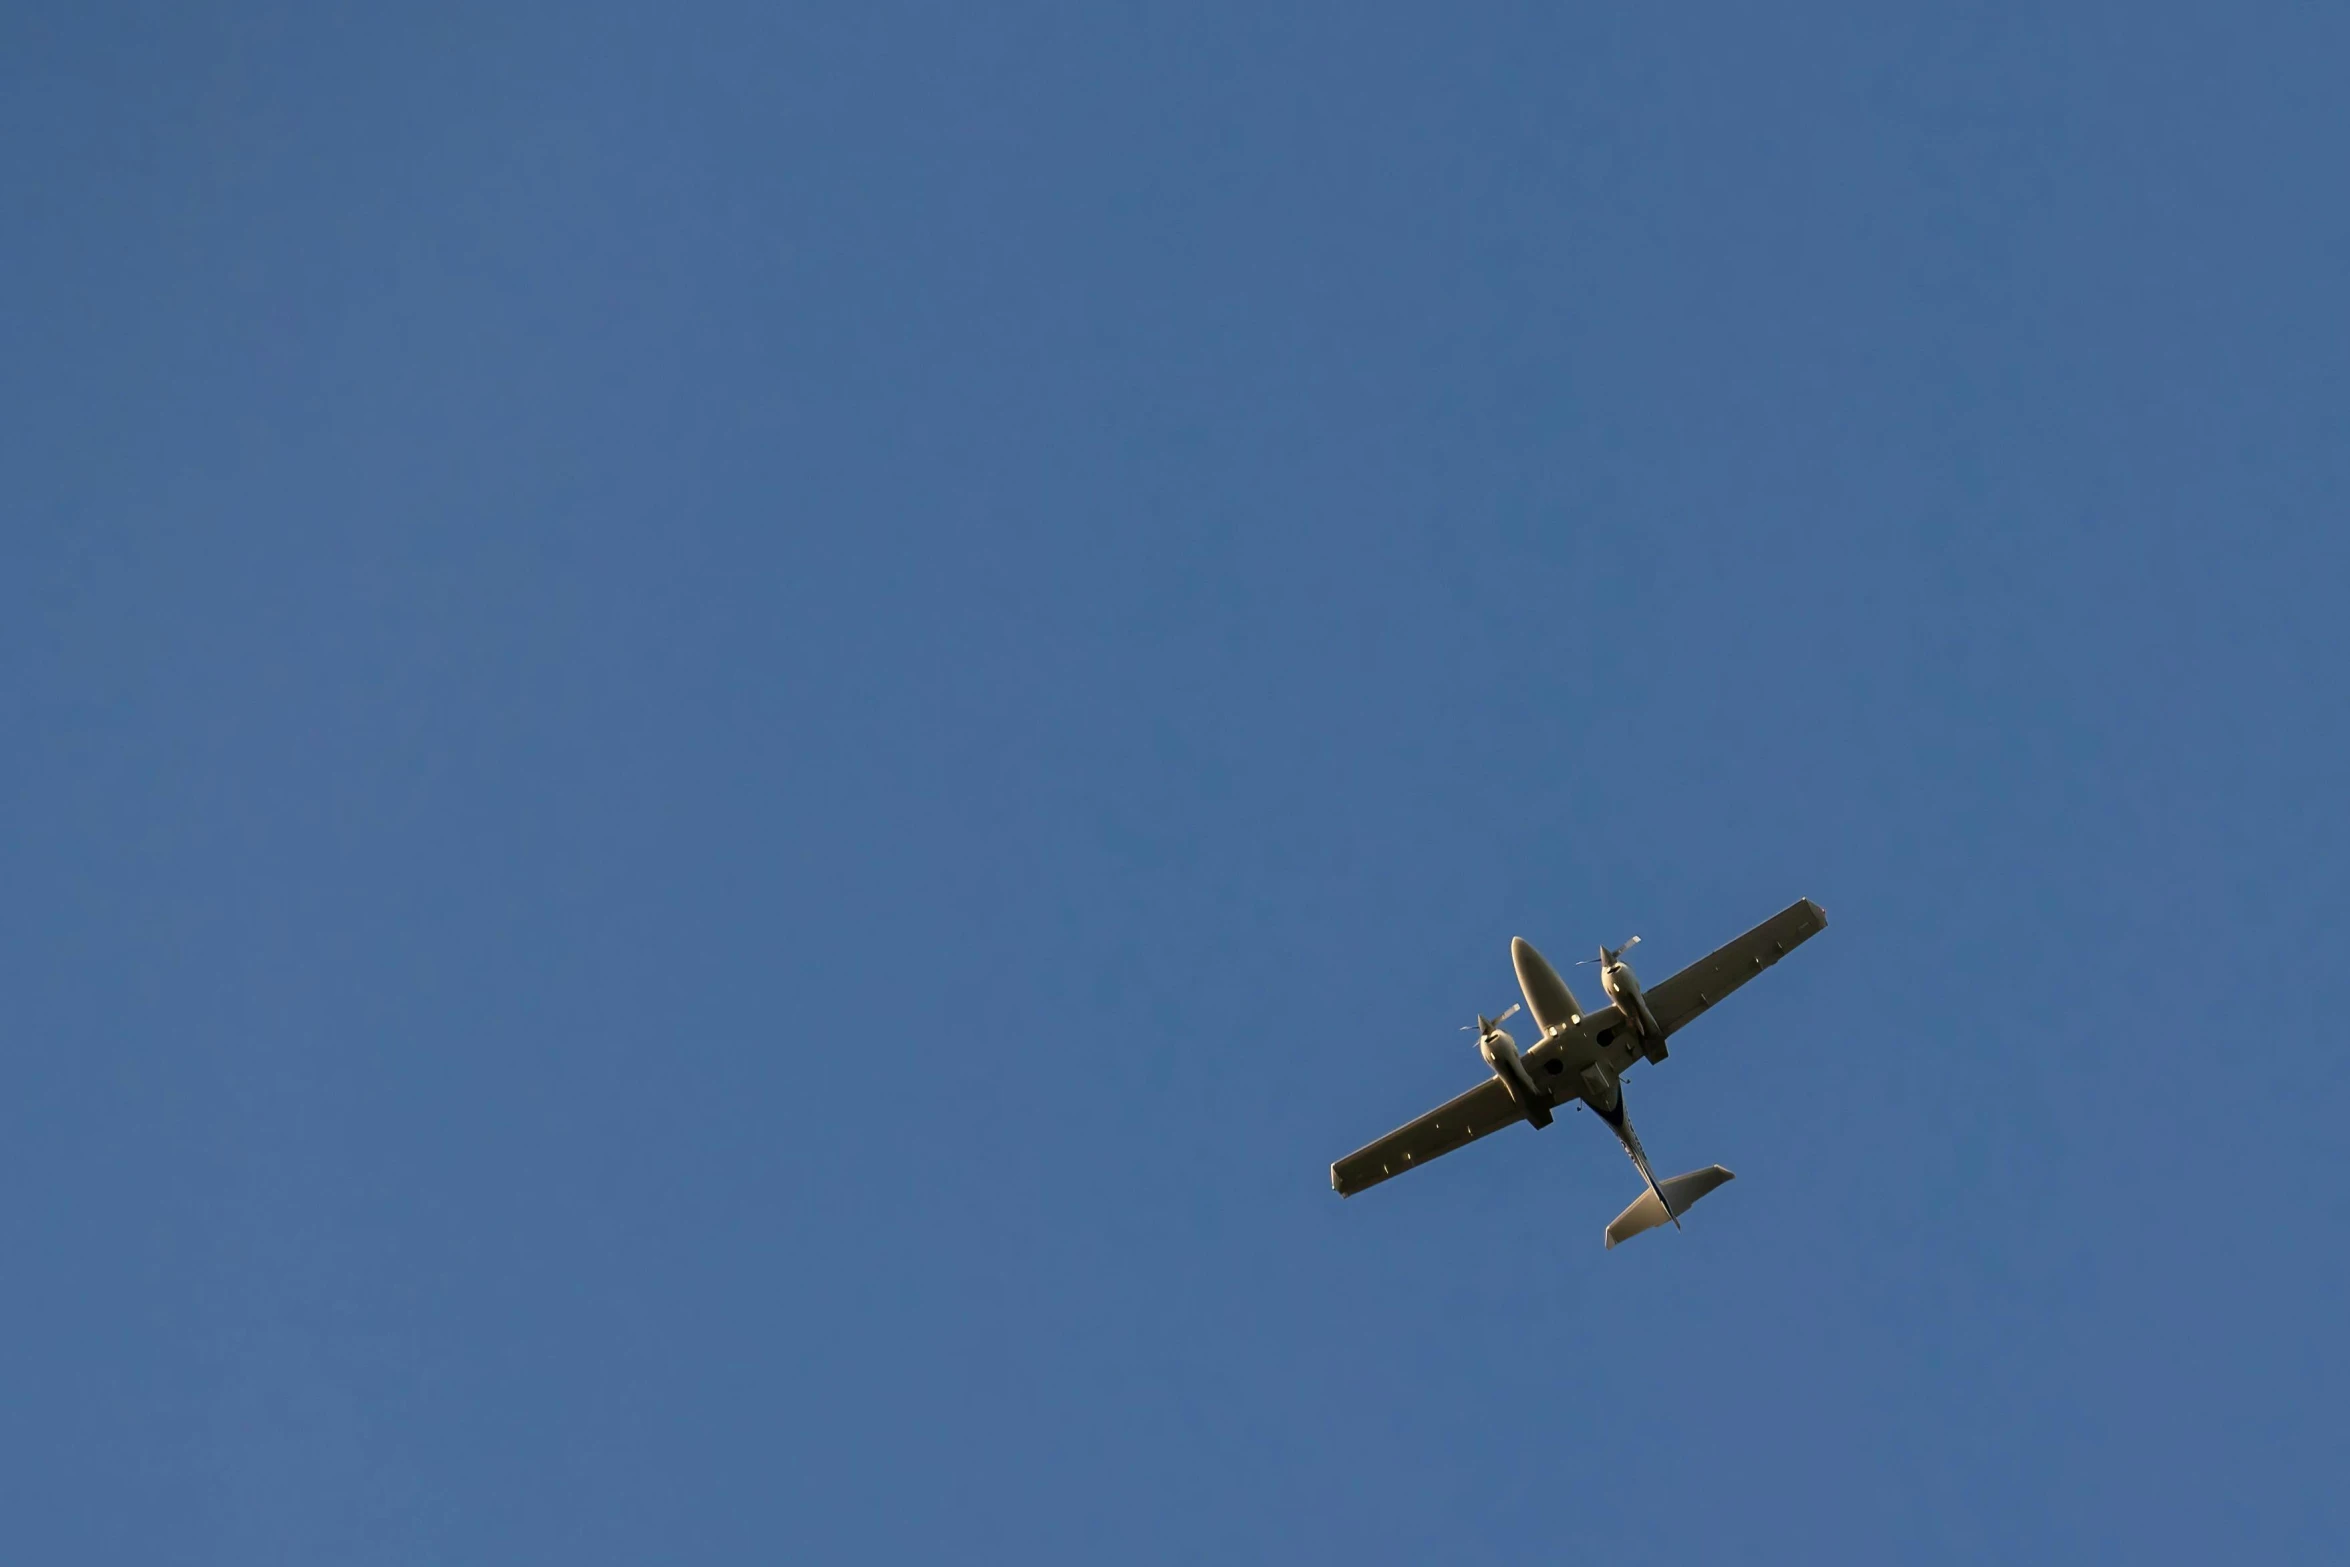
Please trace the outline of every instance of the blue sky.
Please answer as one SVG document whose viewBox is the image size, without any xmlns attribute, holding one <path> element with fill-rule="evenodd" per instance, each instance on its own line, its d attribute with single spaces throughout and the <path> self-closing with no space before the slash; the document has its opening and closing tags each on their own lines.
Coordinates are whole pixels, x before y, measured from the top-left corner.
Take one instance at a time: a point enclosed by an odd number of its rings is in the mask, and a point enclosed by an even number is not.
<svg viewBox="0 0 2350 1567">
<path fill-rule="evenodd" d="M 29 1562 L 1861 1560 L 2337 1560 L 2345 1538 L 2344 703 L 2347 23 L 2321 8 L 1949 7 L 784 7 L 491 5 L 334 16 L 313 6 L 24 8 L 0 23 L 8 310 L 0 316 L 0 882 L 0 1247 L 8 1554 Z M 1738 1170 L 1683 1232 L 1600 1248 L 1636 1177 L 1588 1116 L 1515 1131 L 1343 1204 L 1326 1165 L 1483 1072 L 1459 1025 L 1510 1000 L 1512 934 L 1566 961 L 1637 930 L 1651 980 L 1805 894 L 1832 925 L 1627 1084 L 1659 1168 Z"/>
</svg>

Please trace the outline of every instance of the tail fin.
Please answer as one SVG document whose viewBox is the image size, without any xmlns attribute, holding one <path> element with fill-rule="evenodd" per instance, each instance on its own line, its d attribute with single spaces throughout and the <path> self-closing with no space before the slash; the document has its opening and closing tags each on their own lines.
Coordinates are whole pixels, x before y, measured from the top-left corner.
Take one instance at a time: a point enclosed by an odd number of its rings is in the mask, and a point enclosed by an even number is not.
<svg viewBox="0 0 2350 1567">
<path fill-rule="evenodd" d="M 1597 1112 L 1616 1134 L 1636 1169 L 1648 1184 L 1652 1194 L 1658 1195 L 1662 1219 L 1669 1219 L 1679 1228 L 1677 1213 L 1662 1202 L 1659 1184 L 1636 1132 L 1631 1124 L 1619 1090 L 1611 1107 Z"/>
<path fill-rule="evenodd" d="M 1733 1173 L 1718 1164 L 1655 1183 L 1606 1227 L 1606 1249 L 1611 1249 L 1618 1243 L 1672 1219 L 1677 1223 L 1678 1217 L 1714 1189 L 1734 1178 Z"/>
</svg>

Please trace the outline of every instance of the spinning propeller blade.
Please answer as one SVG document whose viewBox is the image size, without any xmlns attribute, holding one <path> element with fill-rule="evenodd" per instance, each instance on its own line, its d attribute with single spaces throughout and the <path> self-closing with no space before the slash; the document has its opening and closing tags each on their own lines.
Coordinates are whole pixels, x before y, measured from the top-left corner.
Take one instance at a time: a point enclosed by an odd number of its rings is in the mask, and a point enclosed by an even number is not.
<svg viewBox="0 0 2350 1567">
<path fill-rule="evenodd" d="M 1464 1025 L 1461 1031 L 1471 1031 L 1472 1027 L 1481 1039 L 1492 1033 L 1511 1017 L 1523 1009 L 1520 1003 L 1513 1003 L 1501 1014 L 1489 1020 L 1480 1012 L 1474 1025 Z"/>
</svg>

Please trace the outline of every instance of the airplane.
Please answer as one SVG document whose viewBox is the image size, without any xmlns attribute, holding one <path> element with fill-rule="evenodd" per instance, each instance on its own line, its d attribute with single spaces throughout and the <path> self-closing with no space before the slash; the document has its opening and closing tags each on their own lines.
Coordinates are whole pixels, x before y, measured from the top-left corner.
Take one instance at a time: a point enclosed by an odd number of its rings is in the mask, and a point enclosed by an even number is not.
<svg viewBox="0 0 2350 1567">
<path fill-rule="evenodd" d="M 1719 1164 L 1658 1181 L 1625 1110 L 1621 1076 L 1635 1061 L 1664 1062 L 1668 1038 L 1827 925 L 1825 911 L 1807 897 L 1652 988 L 1644 989 L 1623 955 L 1640 942 L 1638 935 L 1581 963 L 1597 965 L 1608 1005 L 1587 1015 L 1557 971 L 1524 938 L 1512 938 L 1512 958 L 1524 1005 L 1542 1036 L 1522 1053 L 1502 1024 L 1521 1009 L 1515 1002 L 1496 1018 L 1478 1015 L 1472 1030 L 1492 1075 L 1485 1082 L 1331 1165 L 1332 1186 L 1343 1199 L 1522 1120 L 1539 1130 L 1551 1125 L 1554 1108 L 1571 1100 L 1589 1107 L 1615 1133 L 1648 1189 L 1605 1228 L 1606 1249 L 1669 1221 L 1675 1226 L 1696 1201 L 1735 1177 Z"/>
</svg>

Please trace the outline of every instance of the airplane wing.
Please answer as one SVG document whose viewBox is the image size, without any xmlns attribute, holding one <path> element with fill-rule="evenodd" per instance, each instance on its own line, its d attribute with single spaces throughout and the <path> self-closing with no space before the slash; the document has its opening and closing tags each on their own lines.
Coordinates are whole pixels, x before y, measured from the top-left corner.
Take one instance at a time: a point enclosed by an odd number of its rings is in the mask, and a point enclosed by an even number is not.
<svg viewBox="0 0 2350 1567">
<path fill-rule="evenodd" d="M 1826 926 L 1825 911 L 1806 898 L 1645 992 L 1659 1025 L 1670 1035 L 1688 1024 L 1741 985 Z"/>
<path fill-rule="evenodd" d="M 1332 1187 L 1345 1198 L 1524 1118 L 1499 1077 L 1489 1077 L 1485 1082 L 1331 1165 Z"/>
</svg>

